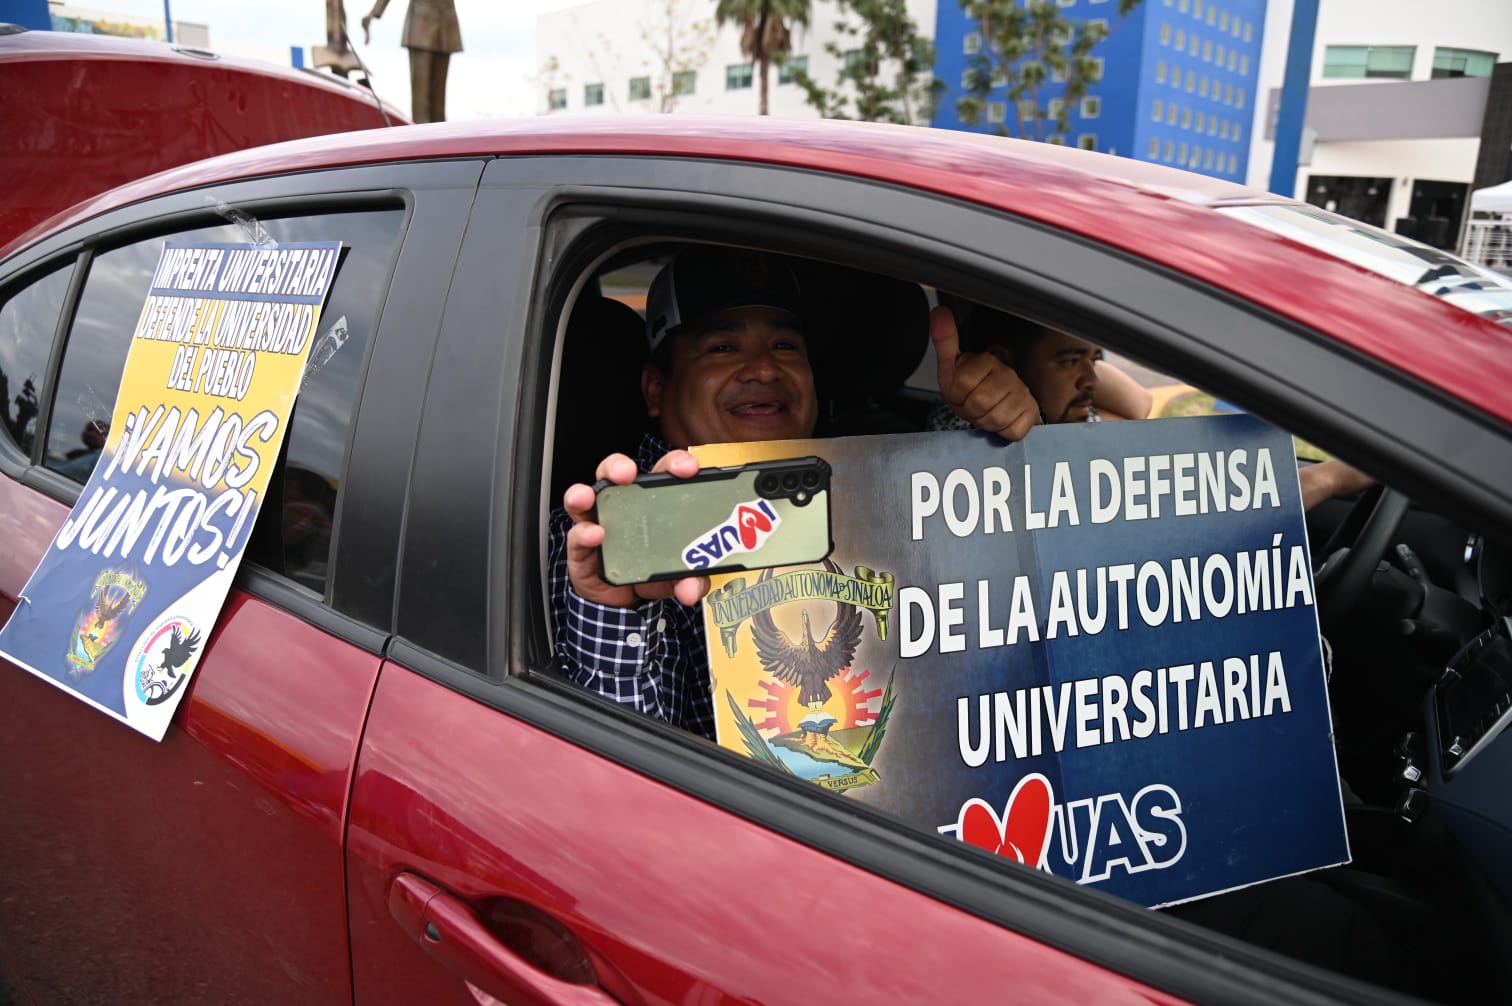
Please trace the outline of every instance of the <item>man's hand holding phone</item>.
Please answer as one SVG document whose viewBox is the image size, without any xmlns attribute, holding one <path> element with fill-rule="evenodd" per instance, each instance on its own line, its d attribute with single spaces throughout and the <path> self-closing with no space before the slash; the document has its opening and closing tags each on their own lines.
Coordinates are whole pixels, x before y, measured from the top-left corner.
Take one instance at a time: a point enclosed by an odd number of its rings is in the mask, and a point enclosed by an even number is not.
<svg viewBox="0 0 1512 1006">
<path fill-rule="evenodd" d="M 696 605 L 707 593 L 711 584 L 707 576 L 697 576 L 622 586 L 609 585 L 602 577 L 599 549 L 604 539 L 604 529 L 594 520 L 595 490 L 590 486 L 578 482 L 564 492 L 563 504 L 573 523 L 567 537 L 567 563 L 569 578 L 576 593 L 587 601 L 611 607 L 630 608 L 644 601 L 673 597 L 686 606 Z M 637 465 L 629 456 L 616 453 L 607 457 L 598 466 L 594 478 L 620 485 L 631 484 L 638 475 Z M 701 469 L 698 460 L 687 450 L 673 450 L 659 460 L 652 471 L 687 478 L 695 477 Z"/>
</svg>

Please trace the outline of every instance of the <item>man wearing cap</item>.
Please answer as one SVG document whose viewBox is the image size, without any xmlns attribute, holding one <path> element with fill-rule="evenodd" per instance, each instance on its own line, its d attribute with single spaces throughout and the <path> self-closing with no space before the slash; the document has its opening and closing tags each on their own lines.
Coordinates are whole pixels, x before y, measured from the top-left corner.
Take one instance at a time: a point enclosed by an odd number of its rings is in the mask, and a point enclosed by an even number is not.
<svg viewBox="0 0 1512 1006">
<path fill-rule="evenodd" d="M 600 462 L 594 477 L 626 485 L 642 471 L 668 472 L 684 478 L 697 474 L 699 463 L 685 448 L 698 444 L 809 438 L 819 412 L 808 351 L 812 334 L 804 332 L 802 293 L 792 272 L 779 261 L 758 253 L 695 246 L 681 253 L 655 277 L 648 297 L 647 326 L 652 361 L 643 370 L 641 385 L 647 412 L 659 430 L 643 436 L 635 458 L 613 454 Z M 706 737 L 713 737 L 714 713 L 705 670 L 705 636 L 700 601 L 709 588 L 707 577 L 616 587 L 601 580 L 598 553 L 604 530 L 593 521 L 594 490 L 581 482 L 566 489 L 563 508 L 552 514 L 549 559 L 553 624 L 563 676 L 603 696 Z M 942 395 L 977 426 L 1016 441 L 1040 420 L 1038 405 L 1013 370 L 989 354 L 960 354 L 950 311 L 938 308 L 930 317 Z"/>
</svg>

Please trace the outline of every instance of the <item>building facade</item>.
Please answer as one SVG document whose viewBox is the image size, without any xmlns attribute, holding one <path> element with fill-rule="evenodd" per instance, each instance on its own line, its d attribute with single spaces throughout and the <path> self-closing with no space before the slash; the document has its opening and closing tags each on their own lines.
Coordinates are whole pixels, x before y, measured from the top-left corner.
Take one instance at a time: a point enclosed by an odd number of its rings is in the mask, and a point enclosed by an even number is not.
<svg viewBox="0 0 1512 1006">
<path fill-rule="evenodd" d="M 1504 0 L 1457 0 L 1452 4 L 1425 4 L 1411 0 L 1320 0 L 1315 32 L 1303 143 L 1293 196 L 1446 249 L 1455 245 L 1469 191 L 1512 177 L 1512 156 L 1488 148 L 1496 124 L 1512 114 L 1506 85 L 1494 87 L 1496 65 L 1512 59 L 1512 4 Z M 1256 145 L 1248 182 L 1268 188 L 1293 0 L 1273 0 L 1260 86 L 1263 97 L 1255 111 Z"/>
<path fill-rule="evenodd" d="M 756 115 L 758 108 L 758 69 L 740 50 L 740 27 L 714 25 L 715 0 L 595 0 L 536 18 L 536 81 L 540 114 L 591 115 L 668 112 L 723 115 Z M 834 28 L 843 15 L 835 2 L 814 0 L 808 28 L 793 27 L 791 60 L 825 88 L 833 88 L 853 39 Z M 797 118 L 819 117 L 790 73 L 773 64 L 769 76 L 769 115 Z M 936 0 L 908 0 L 907 8 L 923 38 L 933 35 Z"/>
<path fill-rule="evenodd" d="M 997 133 L 1001 123 L 1009 132 L 1178 167 L 1218 177 L 1242 181 L 1247 172 L 1252 118 L 1264 31 L 1266 0 L 1147 0 L 1121 20 L 1114 0 L 1058 0 L 1068 19 L 1106 21 L 1110 34 L 1091 52 L 1101 65 L 1100 77 L 1090 82 L 1085 96 L 1066 112 L 1070 127 L 1062 133 L 1051 124 L 1026 129 L 1001 86 L 988 96 L 985 121 L 974 126 L 961 120 L 955 102 L 965 91 L 969 67 L 983 43 L 980 27 L 969 19 L 956 0 L 938 0 L 935 71 L 947 87 L 932 124 L 939 127 Z M 1059 101 L 1054 80 L 1047 94 L 1050 101 Z"/>
</svg>

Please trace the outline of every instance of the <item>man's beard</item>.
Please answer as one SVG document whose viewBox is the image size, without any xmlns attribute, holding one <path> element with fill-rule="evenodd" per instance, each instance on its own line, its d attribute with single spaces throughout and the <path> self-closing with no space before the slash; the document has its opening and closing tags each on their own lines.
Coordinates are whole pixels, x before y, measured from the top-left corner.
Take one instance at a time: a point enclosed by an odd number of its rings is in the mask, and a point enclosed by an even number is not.
<svg viewBox="0 0 1512 1006">
<path fill-rule="evenodd" d="M 1090 407 L 1093 399 L 1093 393 L 1089 391 L 1078 395 L 1069 402 L 1057 422 L 1062 423 L 1071 421 L 1070 416 L 1073 409 L 1083 405 Z"/>
</svg>

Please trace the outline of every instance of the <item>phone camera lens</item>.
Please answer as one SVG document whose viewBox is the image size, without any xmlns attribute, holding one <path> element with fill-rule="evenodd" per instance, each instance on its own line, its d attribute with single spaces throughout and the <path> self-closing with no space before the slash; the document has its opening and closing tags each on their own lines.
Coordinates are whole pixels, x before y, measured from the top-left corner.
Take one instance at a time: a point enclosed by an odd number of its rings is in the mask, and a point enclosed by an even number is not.
<svg viewBox="0 0 1512 1006">
<path fill-rule="evenodd" d="M 802 478 L 802 483 L 805 488 L 810 489 L 817 488 L 820 483 L 820 477 L 818 472 L 810 470 L 803 473 Z"/>
<path fill-rule="evenodd" d="M 774 475 L 763 475 L 757 482 L 757 491 L 764 496 L 771 495 L 777 491 L 779 483 L 778 478 Z"/>
<path fill-rule="evenodd" d="M 799 484 L 799 480 L 797 475 L 792 473 L 788 473 L 782 476 L 782 485 L 783 489 L 790 492 L 797 489 Z"/>
</svg>

